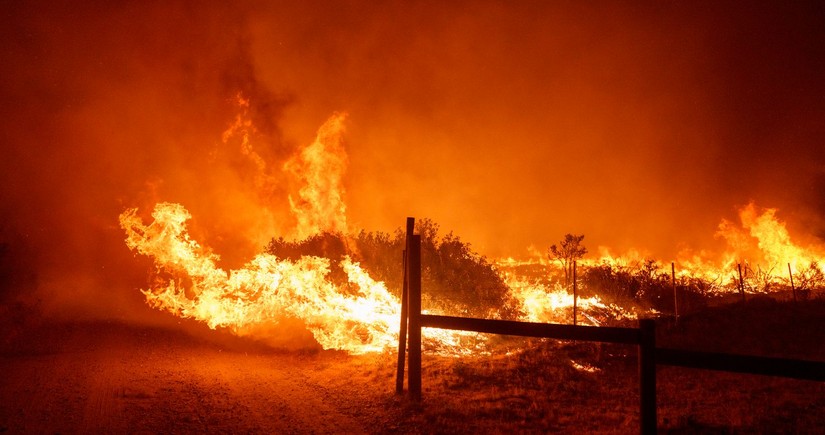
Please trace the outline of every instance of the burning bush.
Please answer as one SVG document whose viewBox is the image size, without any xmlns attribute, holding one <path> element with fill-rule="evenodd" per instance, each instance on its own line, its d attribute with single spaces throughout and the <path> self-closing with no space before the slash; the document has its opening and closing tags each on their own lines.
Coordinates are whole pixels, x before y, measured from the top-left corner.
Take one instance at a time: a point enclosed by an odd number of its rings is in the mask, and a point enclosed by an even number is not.
<svg viewBox="0 0 825 435">
<path fill-rule="evenodd" d="M 421 237 L 422 263 L 422 284 L 426 309 L 464 316 L 517 319 L 519 312 L 518 302 L 513 299 L 506 284 L 488 260 L 472 250 L 470 245 L 451 232 L 440 238 L 438 234 L 438 225 L 429 219 L 421 219 L 415 226 Z M 312 236 L 300 241 L 288 241 L 282 238 L 271 240 L 265 248 L 265 252 L 281 258 L 295 260 L 308 255 L 333 259 L 329 277 L 337 286 L 346 286 L 347 276 L 338 264 L 345 255 L 356 261 L 377 280 L 384 282 L 392 293 L 400 298 L 403 278 L 401 253 L 405 243 L 405 234 L 398 228 L 393 234 L 361 231 L 354 235 L 326 232 Z"/>
<path fill-rule="evenodd" d="M 624 306 L 640 306 L 666 312 L 672 311 L 674 293 L 673 282 L 669 274 L 665 273 L 655 260 L 647 260 L 637 266 L 627 266 L 603 262 L 598 265 L 584 268 L 581 278 L 583 295 L 599 295 L 607 301 Z M 707 290 L 712 286 L 701 279 L 692 277 L 680 277 L 676 284 L 676 290 L 679 295 L 679 303 L 685 309 L 694 309 L 706 305 Z"/>
<path fill-rule="evenodd" d="M 808 299 L 814 290 L 819 290 L 820 296 L 824 295 L 823 290 L 825 287 L 825 277 L 817 262 L 812 261 L 808 267 L 801 270 L 796 277 L 796 292 L 802 300 Z"/>
</svg>

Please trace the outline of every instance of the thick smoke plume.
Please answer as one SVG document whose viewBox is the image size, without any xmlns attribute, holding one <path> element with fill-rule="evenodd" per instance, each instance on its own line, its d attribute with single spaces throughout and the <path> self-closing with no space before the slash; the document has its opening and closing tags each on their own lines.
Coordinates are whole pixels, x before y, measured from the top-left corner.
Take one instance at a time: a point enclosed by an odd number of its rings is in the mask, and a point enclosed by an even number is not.
<svg viewBox="0 0 825 435">
<path fill-rule="evenodd" d="M 577 2 L 422 2 L 378 4 L 371 2 L 121 2 L 9 2 L 2 7 L 0 93 L 2 100 L 0 218 L 5 303 L 11 293 L 41 302 L 44 312 L 132 318 L 145 310 L 138 288 L 144 286 L 149 262 L 133 256 L 125 245 L 116 217 L 128 207 L 148 211 L 159 201 L 183 203 L 192 214 L 191 233 L 219 252 L 226 268 L 246 262 L 270 237 L 286 234 L 297 225 L 285 166 L 299 145 L 311 143 L 319 126 L 335 111 L 348 112 L 347 214 L 349 227 L 391 231 L 407 216 L 429 217 L 459 234 L 486 255 L 522 255 L 531 244 L 542 252 L 567 232 L 586 234 L 588 242 L 621 252 L 634 247 L 666 260 L 687 247 L 699 250 L 724 242 L 713 237 L 721 218 L 736 219 L 736 208 L 751 202 L 776 209 L 792 233 L 820 240 L 825 234 L 825 156 L 822 152 L 825 112 L 825 12 L 819 3 L 738 5 L 713 2 L 590 5 Z"/>
</svg>

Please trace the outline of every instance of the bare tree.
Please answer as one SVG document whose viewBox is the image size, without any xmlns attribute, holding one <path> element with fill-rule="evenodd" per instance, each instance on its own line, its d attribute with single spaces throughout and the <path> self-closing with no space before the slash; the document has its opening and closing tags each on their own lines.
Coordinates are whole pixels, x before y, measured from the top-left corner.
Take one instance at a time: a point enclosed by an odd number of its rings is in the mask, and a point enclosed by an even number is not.
<svg viewBox="0 0 825 435">
<path fill-rule="evenodd" d="M 553 244 L 548 250 L 548 259 L 559 261 L 564 271 L 565 279 L 565 286 L 569 286 L 572 275 L 572 268 L 573 262 L 587 253 L 587 249 L 581 244 L 585 235 L 575 235 L 567 233 L 564 237 L 559 246 Z"/>
</svg>

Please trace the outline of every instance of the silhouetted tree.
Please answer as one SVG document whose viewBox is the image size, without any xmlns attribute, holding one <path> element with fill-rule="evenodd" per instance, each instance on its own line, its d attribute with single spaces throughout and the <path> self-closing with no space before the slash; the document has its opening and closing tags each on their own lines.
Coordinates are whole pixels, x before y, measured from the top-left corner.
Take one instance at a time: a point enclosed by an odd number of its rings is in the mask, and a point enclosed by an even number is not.
<svg viewBox="0 0 825 435">
<path fill-rule="evenodd" d="M 581 243 L 585 235 L 575 235 L 567 233 L 559 246 L 553 244 L 548 250 L 548 259 L 559 261 L 563 269 L 565 278 L 565 286 L 569 286 L 572 273 L 572 266 L 573 262 L 587 253 L 587 249 Z"/>
</svg>

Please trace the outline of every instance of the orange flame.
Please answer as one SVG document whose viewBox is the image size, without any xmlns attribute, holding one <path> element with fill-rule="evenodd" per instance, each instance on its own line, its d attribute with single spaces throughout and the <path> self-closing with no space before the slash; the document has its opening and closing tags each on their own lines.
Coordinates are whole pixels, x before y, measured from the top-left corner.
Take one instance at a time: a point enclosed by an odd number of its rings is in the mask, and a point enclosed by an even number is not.
<svg viewBox="0 0 825 435">
<path fill-rule="evenodd" d="M 160 272 L 168 275 L 167 282 L 149 290 L 143 290 L 149 304 L 184 318 L 192 318 L 205 322 L 212 328 L 225 327 L 240 335 L 252 334 L 258 326 L 277 323 L 287 318 L 300 319 L 322 347 L 346 350 L 355 353 L 381 350 L 392 345 L 398 332 L 399 304 L 382 283 L 373 281 L 357 264 L 346 258 L 340 263 L 350 283 L 356 290 L 353 294 L 343 292 L 328 279 L 330 259 L 306 256 L 297 261 L 282 260 L 268 254 L 260 254 L 240 269 L 227 272 L 217 266 L 218 256 L 205 249 L 189 237 L 186 226 L 191 215 L 179 204 L 162 203 L 155 206 L 152 223 L 145 226 L 134 208 L 127 210 L 120 216 L 120 224 L 127 234 L 127 245 L 139 253 L 153 257 Z"/>
<path fill-rule="evenodd" d="M 522 303 L 526 321 L 545 323 L 572 323 L 573 317 L 572 308 L 574 304 L 574 295 L 559 285 L 553 286 L 532 282 L 522 277 L 509 274 L 505 276 L 505 281 L 511 290 L 511 294 Z M 594 311 L 609 312 L 612 319 L 637 319 L 638 315 L 632 311 L 627 311 L 614 304 L 606 304 L 597 296 L 590 297 L 578 297 L 575 302 L 579 311 L 576 320 L 580 323 L 598 326 L 602 322 L 596 317 L 590 313 Z"/>
<path fill-rule="evenodd" d="M 715 236 L 727 242 L 727 249 L 721 253 L 684 250 L 674 262 L 676 278 L 703 280 L 710 294 L 718 294 L 738 291 L 738 265 L 742 266 L 745 291 L 751 292 L 767 292 L 788 287 L 790 282 L 786 266 L 790 264 L 793 276 L 819 271 L 825 274 L 825 265 L 822 261 L 825 249 L 822 245 L 803 246 L 794 241 L 785 223 L 777 217 L 777 209 L 771 208 L 760 209 L 752 202 L 738 209 L 739 224 L 722 218 Z M 607 265 L 615 269 L 637 271 L 651 259 L 649 254 L 634 249 L 620 255 L 612 254 L 607 247 L 598 247 L 596 259 L 591 258 L 579 259 L 578 264 L 584 268 L 602 265 Z M 523 263 L 507 258 L 498 263 L 505 268 L 531 264 L 549 270 L 557 265 L 536 251 L 531 260 Z M 671 276 L 670 264 L 664 263 L 652 263 L 658 267 L 654 273 Z M 522 291 L 522 297 L 530 299 L 530 291 Z M 548 294 L 555 292 L 547 290 Z"/>
<path fill-rule="evenodd" d="M 304 183 L 303 187 L 299 190 L 297 199 L 290 195 L 289 199 L 292 210 L 298 220 L 297 238 L 301 239 L 324 231 L 335 232 L 343 232 L 347 231 L 346 214 L 346 206 L 343 197 L 344 193 L 343 180 L 347 165 L 347 157 L 343 147 L 344 124 L 346 117 L 346 113 L 334 113 L 320 128 L 314 142 L 301 150 L 284 165 L 284 169 L 294 175 Z"/>
<path fill-rule="evenodd" d="M 750 203 L 738 211 L 743 229 L 739 229 L 724 219 L 717 234 L 726 239 L 735 252 L 728 254 L 735 258 L 748 259 L 754 262 L 760 262 L 769 266 L 782 265 L 790 263 L 793 269 L 810 264 L 823 256 L 823 250 L 819 247 L 812 247 L 804 248 L 793 242 L 784 222 L 777 219 L 776 214 L 777 210 L 773 208 L 766 208 L 760 212 L 754 203 Z M 752 248 L 755 241 L 756 249 Z"/>
<path fill-rule="evenodd" d="M 381 282 L 377 282 L 347 256 L 339 264 L 347 277 L 346 289 L 339 287 L 329 278 L 331 259 L 305 255 L 297 260 L 281 259 L 269 254 L 259 254 L 241 268 L 228 271 L 218 267 L 219 256 L 189 237 L 186 223 L 192 217 L 181 204 L 158 203 L 152 212 L 153 222 L 145 225 L 135 209 L 125 210 L 120 217 L 120 224 L 127 234 L 126 245 L 134 251 L 154 258 L 158 274 L 157 285 L 142 291 L 150 305 L 181 317 L 196 319 L 213 328 L 224 327 L 240 335 L 273 334 L 282 322 L 299 320 L 324 349 L 341 349 L 355 354 L 395 348 L 399 326 L 400 303 Z M 298 150 L 281 168 L 300 182 L 297 194 L 288 197 L 296 221 L 295 238 L 300 239 L 326 231 L 346 234 L 347 226 L 343 179 L 347 166 L 343 137 L 346 114 L 336 112 L 323 124 L 311 144 Z M 731 248 L 720 263 L 714 263 L 703 252 L 680 260 L 680 274 L 711 280 L 715 290 L 725 291 L 722 280 L 739 259 L 752 258 L 756 261 L 789 262 L 795 266 L 809 263 L 825 252 L 822 248 L 805 249 L 793 243 L 784 224 L 776 219 L 774 208 L 759 212 L 753 203 L 740 210 L 741 228 L 723 219 L 717 234 L 726 240 Z M 521 303 L 526 321 L 571 323 L 573 295 L 558 285 L 535 283 L 512 273 L 502 275 L 513 297 Z M 257 188 L 270 191 L 275 182 L 264 159 L 249 144 L 255 128 L 248 116 L 249 101 L 238 96 L 241 112 L 223 135 L 223 142 L 240 137 L 241 151 L 254 165 L 259 175 L 255 180 Z M 485 338 L 475 333 L 426 329 L 424 333 L 428 346 L 443 354 L 484 352 Z M 599 325 L 604 314 L 613 319 L 636 319 L 637 314 L 593 296 L 577 300 L 581 323 Z M 600 248 L 600 259 L 581 261 L 583 267 L 607 264 L 617 267 L 627 267 L 628 262 L 645 263 L 644 254 L 635 251 L 625 258 L 611 255 L 606 248 Z M 554 265 L 543 257 L 534 263 L 545 269 Z M 520 266 L 514 259 L 498 263 L 504 268 Z"/>
<path fill-rule="evenodd" d="M 216 266 L 219 257 L 190 238 L 185 223 L 192 217 L 182 205 L 162 202 L 154 207 L 152 224 L 144 225 L 135 208 L 127 210 L 120 215 L 120 224 L 127 234 L 126 245 L 141 254 L 153 257 L 159 274 L 167 277 L 152 289 L 142 290 L 150 305 L 183 318 L 191 318 L 204 322 L 212 329 L 224 327 L 241 336 L 248 335 L 266 339 L 276 326 L 285 319 L 299 319 L 323 348 L 345 350 L 352 353 L 384 351 L 397 346 L 401 303 L 386 290 L 384 283 L 375 281 L 357 264 L 346 256 L 340 264 L 348 278 L 349 287 L 345 291 L 329 280 L 330 259 L 306 255 L 297 261 L 283 260 L 269 254 L 260 254 L 242 268 L 227 272 Z M 424 333 L 425 343 L 431 350 L 444 355 L 484 352 L 485 338 L 475 333 L 427 329 Z"/>
<path fill-rule="evenodd" d="M 250 100 L 239 94 L 235 98 L 240 112 L 236 115 L 234 122 L 222 133 L 222 142 L 225 144 L 234 143 L 234 140 L 240 140 L 239 148 L 241 154 L 248 159 L 255 169 L 253 173 L 255 188 L 264 198 L 272 192 L 276 190 L 277 181 L 272 175 L 268 166 L 265 158 L 260 155 L 253 145 L 253 138 L 258 132 L 253 123 L 250 117 L 249 111 L 250 107 Z"/>
</svg>

